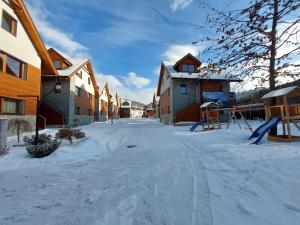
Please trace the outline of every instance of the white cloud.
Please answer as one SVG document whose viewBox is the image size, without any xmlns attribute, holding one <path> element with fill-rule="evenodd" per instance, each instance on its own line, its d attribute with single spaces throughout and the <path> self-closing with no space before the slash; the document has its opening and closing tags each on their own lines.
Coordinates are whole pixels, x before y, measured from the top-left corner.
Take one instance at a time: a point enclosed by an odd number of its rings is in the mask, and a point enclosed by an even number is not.
<svg viewBox="0 0 300 225">
<path fill-rule="evenodd" d="M 131 73 L 124 77 L 114 76 L 115 75 L 96 74 L 96 79 L 101 91 L 106 83 L 108 83 L 109 87 L 111 93 L 114 94 L 117 92 L 119 97 L 126 98 L 132 100 L 133 100 L 147 104 L 151 102 L 154 94 L 156 90 L 154 87 L 144 88 L 147 84 L 148 86 L 150 82 L 151 81 L 145 78 L 141 77 L 140 77 L 135 73 L 131 72 Z M 134 81 L 129 78 L 134 78 L 138 80 L 140 81 Z"/>
<path fill-rule="evenodd" d="M 173 12 L 178 10 L 179 9 L 183 9 L 190 5 L 193 1 L 194 0 L 173 0 L 170 6 Z"/>
<path fill-rule="evenodd" d="M 27 5 L 29 11 L 39 32 L 43 38 L 47 46 L 51 46 L 57 49 L 62 52 L 66 55 L 72 56 L 72 58 L 84 58 L 89 57 L 88 52 L 88 48 L 84 46 L 78 42 L 74 40 L 72 35 L 64 32 L 58 29 L 48 22 L 49 11 L 48 11 L 41 1 L 30 0 Z"/>
<path fill-rule="evenodd" d="M 143 77 L 138 76 L 136 73 L 132 72 L 131 72 L 129 73 L 128 73 L 126 81 L 128 82 L 128 84 L 133 86 L 139 89 L 140 89 L 150 84 L 151 80 L 148 79 Z"/>
<path fill-rule="evenodd" d="M 189 53 L 198 58 L 199 54 L 200 50 L 201 52 L 202 46 L 200 45 L 195 45 L 191 44 L 181 45 L 175 44 L 173 45 L 172 45 L 162 54 L 164 62 L 168 65 L 170 64 L 174 64 L 176 62 L 184 56 Z"/>
</svg>

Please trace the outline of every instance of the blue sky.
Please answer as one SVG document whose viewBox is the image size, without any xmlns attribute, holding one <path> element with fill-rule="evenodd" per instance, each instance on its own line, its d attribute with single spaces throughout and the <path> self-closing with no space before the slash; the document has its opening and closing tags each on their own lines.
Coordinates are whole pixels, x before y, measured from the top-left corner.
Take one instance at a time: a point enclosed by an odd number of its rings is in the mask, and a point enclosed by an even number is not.
<svg viewBox="0 0 300 225">
<path fill-rule="evenodd" d="M 194 46 L 190 44 L 209 31 L 203 28 L 206 13 L 195 0 L 87 0 L 24 0 L 43 39 L 48 47 L 54 47 L 70 58 L 91 58 L 100 89 L 107 81 L 113 92 L 118 92 L 121 96 L 146 103 L 150 102 L 157 87 L 159 66 L 161 61 L 174 62 L 189 52 L 197 56 L 202 46 Z M 222 9 L 230 5 L 237 4 L 238 0 L 213 0 L 211 4 Z"/>
</svg>

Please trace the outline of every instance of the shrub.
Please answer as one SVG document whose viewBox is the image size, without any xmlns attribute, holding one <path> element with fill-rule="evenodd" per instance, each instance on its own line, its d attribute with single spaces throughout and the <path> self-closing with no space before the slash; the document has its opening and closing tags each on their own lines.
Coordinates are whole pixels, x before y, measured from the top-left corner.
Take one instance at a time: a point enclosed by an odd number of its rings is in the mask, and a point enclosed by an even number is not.
<svg viewBox="0 0 300 225">
<path fill-rule="evenodd" d="M 67 139 L 72 145 L 73 141 L 72 143 L 73 137 L 72 139 L 73 134 L 72 130 L 68 128 L 63 128 L 61 129 L 57 132 L 55 136 L 56 136 L 57 139 Z"/>
<path fill-rule="evenodd" d="M 74 139 L 81 139 L 86 137 L 85 133 L 83 132 L 79 129 L 73 129 L 72 131 L 72 135 L 76 138 Z"/>
<path fill-rule="evenodd" d="M 0 156 L 3 155 L 8 154 L 9 150 L 10 149 L 6 146 L 2 146 L 4 147 L 0 146 Z"/>
<path fill-rule="evenodd" d="M 73 143 L 73 138 L 77 139 L 81 139 L 85 137 L 85 133 L 83 132 L 79 129 L 65 128 L 61 128 L 56 134 L 56 138 L 61 140 L 64 139 L 68 140 L 72 145 Z"/>
<path fill-rule="evenodd" d="M 35 145 L 35 136 L 29 137 L 25 136 L 23 140 L 26 145 L 26 149 L 31 156 L 35 158 L 40 158 L 48 156 L 54 152 L 58 147 L 62 143 L 55 138 L 51 138 L 53 137 L 51 135 L 41 134 L 38 139 L 38 143 L 39 144 Z"/>
</svg>

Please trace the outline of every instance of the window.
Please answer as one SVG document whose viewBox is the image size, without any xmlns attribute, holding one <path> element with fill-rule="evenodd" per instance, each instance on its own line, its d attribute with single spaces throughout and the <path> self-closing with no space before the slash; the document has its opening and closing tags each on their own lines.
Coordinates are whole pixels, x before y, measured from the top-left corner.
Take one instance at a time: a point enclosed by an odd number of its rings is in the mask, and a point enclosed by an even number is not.
<svg viewBox="0 0 300 225">
<path fill-rule="evenodd" d="M 3 11 L 2 18 L 2 22 L 1 27 L 5 30 L 14 35 L 16 35 L 17 27 L 17 21 L 11 16 L 7 13 L 8 12 Z"/>
<path fill-rule="evenodd" d="M 191 73 L 195 72 L 195 66 L 192 64 L 183 64 L 182 67 L 182 72 L 187 72 Z"/>
<path fill-rule="evenodd" d="M 88 93 L 88 99 L 91 100 L 92 100 L 92 94 Z"/>
<path fill-rule="evenodd" d="M 6 69 L 6 73 L 7 73 L 14 76 L 21 78 L 22 78 L 23 63 L 20 61 L 16 59 L 9 56 L 7 56 Z"/>
<path fill-rule="evenodd" d="M 7 53 L 0 52 L 0 71 L 7 74 L 15 76 L 19 78 L 23 78 L 23 79 L 27 80 L 28 64 L 25 63 L 17 59 L 6 54 Z"/>
<path fill-rule="evenodd" d="M 74 111 L 75 115 L 81 115 L 81 108 L 79 107 L 75 107 L 75 113 Z"/>
<path fill-rule="evenodd" d="M 77 76 L 82 79 L 82 71 L 80 71 L 76 73 Z"/>
<path fill-rule="evenodd" d="M 54 60 L 53 63 L 56 69 L 61 69 L 61 64 L 60 60 Z"/>
<path fill-rule="evenodd" d="M 81 92 L 82 92 L 81 88 L 80 88 L 76 86 L 75 89 L 76 96 L 79 97 L 81 96 Z"/>
<path fill-rule="evenodd" d="M 57 81 L 56 84 L 55 89 L 55 93 L 61 93 L 62 85 L 61 81 Z"/>
<path fill-rule="evenodd" d="M 3 99 L 2 112 L 4 114 L 15 114 L 20 115 L 25 114 L 25 101 L 12 99 Z"/>
<path fill-rule="evenodd" d="M 181 84 L 180 87 L 180 93 L 183 94 L 187 94 L 187 85 L 185 84 Z"/>
<path fill-rule="evenodd" d="M 91 81 L 90 77 L 89 79 L 88 77 L 88 83 L 90 86 Z"/>
</svg>

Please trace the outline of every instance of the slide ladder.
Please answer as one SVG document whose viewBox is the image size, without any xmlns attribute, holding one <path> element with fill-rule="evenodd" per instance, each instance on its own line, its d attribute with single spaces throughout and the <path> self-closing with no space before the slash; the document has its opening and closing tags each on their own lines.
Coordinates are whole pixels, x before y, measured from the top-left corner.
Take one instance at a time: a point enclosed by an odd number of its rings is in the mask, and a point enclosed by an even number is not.
<svg viewBox="0 0 300 225">
<path fill-rule="evenodd" d="M 281 117 L 270 117 L 267 121 L 255 130 L 249 139 L 256 138 L 258 138 L 251 144 L 256 144 L 258 145 L 266 133 L 270 131 L 270 130 L 278 125 L 281 121 Z"/>
<path fill-rule="evenodd" d="M 205 118 L 202 118 L 202 119 L 193 125 L 190 129 L 191 132 L 193 132 L 198 126 L 203 124 L 205 122 Z"/>
</svg>

